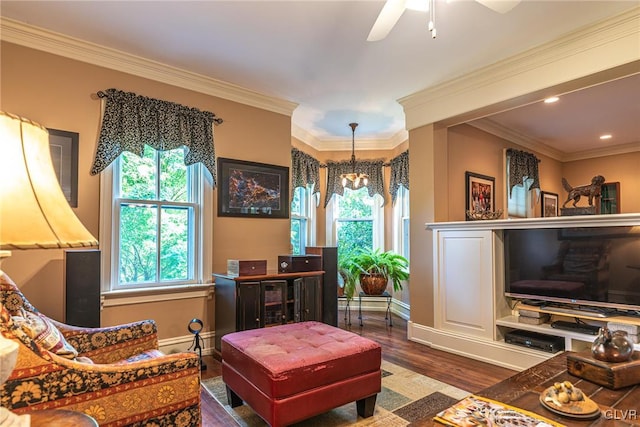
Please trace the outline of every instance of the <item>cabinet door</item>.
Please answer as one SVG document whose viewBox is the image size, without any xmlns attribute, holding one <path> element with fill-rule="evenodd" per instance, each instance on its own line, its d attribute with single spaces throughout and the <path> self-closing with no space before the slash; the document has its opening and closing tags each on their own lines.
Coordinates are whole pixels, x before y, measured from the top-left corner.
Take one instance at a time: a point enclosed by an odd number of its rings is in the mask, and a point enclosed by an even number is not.
<svg viewBox="0 0 640 427">
<path fill-rule="evenodd" d="M 237 330 L 255 329 L 261 327 L 261 300 L 260 296 L 261 290 L 260 282 L 242 282 L 237 287 L 238 296 L 237 301 L 237 317 L 236 322 L 237 326 Z"/>
<path fill-rule="evenodd" d="M 305 287 L 308 292 L 312 293 L 307 300 L 308 301 L 307 305 L 309 316 L 307 320 L 323 321 L 322 286 L 322 276 L 316 276 L 314 277 L 305 277 Z"/>
<path fill-rule="evenodd" d="M 284 280 L 273 280 L 269 281 L 261 281 L 262 305 L 262 325 L 263 327 L 276 325 L 285 323 L 286 319 L 285 301 L 287 292 L 287 282 Z"/>
<path fill-rule="evenodd" d="M 317 277 L 307 277 L 294 280 L 294 286 L 295 302 L 294 317 L 296 322 L 315 320 L 321 320 L 320 287 L 320 277 L 316 276 Z"/>
<path fill-rule="evenodd" d="M 493 232 L 489 230 L 469 231 L 438 231 L 436 243 L 437 269 L 434 279 L 435 327 L 440 330 L 454 332 L 472 336 L 493 339 L 494 296 L 494 273 L 497 269 L 494 264 Z"/>
</svg>

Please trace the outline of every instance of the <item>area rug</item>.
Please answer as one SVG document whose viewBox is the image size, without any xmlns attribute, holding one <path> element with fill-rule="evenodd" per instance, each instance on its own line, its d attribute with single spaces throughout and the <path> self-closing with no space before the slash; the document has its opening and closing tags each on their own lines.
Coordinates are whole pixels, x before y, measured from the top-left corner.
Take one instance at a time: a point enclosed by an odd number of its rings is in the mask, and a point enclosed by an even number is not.
<svg viewBox="0 0 640 427">
<path fill-rule="evenodd" d="M 382 361 L 382 389 L 377 398 L 375 411 L 373 416 L 369 418 L 358 418 L 355 401 L 296 424 L 297 427 L 374 426 L 394 427 L 398 426 L 419 425 L 421 421 L 429 420 L 438 412 L 447 408 L 470 393 L 437 380 L 419 374 L 389 362 Z M 206 389 L 242 427 L 263 427 L 268 425 L 246 405 L 232 408 L 228 405 L 225 387 L 221 377 L 216 377 L 203 380 L 203 385 Z"/>
</svg>

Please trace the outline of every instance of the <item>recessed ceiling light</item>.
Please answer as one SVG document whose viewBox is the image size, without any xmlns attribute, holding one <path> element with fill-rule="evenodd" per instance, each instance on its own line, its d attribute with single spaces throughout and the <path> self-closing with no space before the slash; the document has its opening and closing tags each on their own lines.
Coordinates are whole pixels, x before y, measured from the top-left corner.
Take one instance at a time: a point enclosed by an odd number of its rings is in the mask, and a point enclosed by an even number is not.
<svg viewBox="0 0 640 427">
<path fill-rule="evenodd" d="M 557 102 L 559 99 L 559 97 L 555 96 L 544 99 L 544 103 L 545 103 L 549 104 Z"/>
<path fill-rule="evenodd" d="M 600 136 L 599 139 L 603 140 L 607 140 L 612 138 L 612 135 L 610 134 L 604 134 Z"/>
</svg>

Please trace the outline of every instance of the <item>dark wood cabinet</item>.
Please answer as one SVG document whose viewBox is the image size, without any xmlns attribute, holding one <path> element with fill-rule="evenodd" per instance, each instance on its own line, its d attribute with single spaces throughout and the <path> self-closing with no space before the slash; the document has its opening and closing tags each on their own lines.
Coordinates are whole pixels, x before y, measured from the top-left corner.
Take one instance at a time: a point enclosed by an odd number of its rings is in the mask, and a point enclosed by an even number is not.
<svg viewBox="0 0 640 427">
<path fill-rule="evenodd" d="M 306 247 L 306 254 L 322 255 L 322 266 L 321 268 L 324 272 L 321 285 L 322 291 L 322 321 L 327 324 L 334 326 L 338 326 L 338 260 L 337 247 L 323 246 L 325 247 Z"/>
<path fill-rule="evenodd" d="M 312 271 L 308 272 L 269 274 L 257 276 L 239 276 L 235 277 L 221 274 L 214 274 L 215 280 L 215 348 L 220 352 L 222 336 L 230 332 L 273 326 L 287 323 L 314 320 L 322 321 L 322 283 L 323 271 Z"/>
</svg>

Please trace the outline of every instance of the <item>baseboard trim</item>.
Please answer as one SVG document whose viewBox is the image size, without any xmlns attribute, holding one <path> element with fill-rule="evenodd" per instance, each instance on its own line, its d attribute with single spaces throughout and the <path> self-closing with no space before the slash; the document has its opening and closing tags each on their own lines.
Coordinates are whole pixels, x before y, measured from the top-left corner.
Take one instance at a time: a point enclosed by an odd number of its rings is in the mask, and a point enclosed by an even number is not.
<svg viewBox="0 0 640 427">
<path fill-rule="evenodd" d="M 362 311 L 384 312 L 387 308 L 387 301 L 385 297 L 368 297 L 362 301 Z M 410 305 L 404 302 L 392 298 L 390 309 L 392 313 L 408 321 L 410 317 Z M 339 319 L 344 317 L 344 312 L 346 305 L 346 300 L 341 298 L 338 302 Z M 350 303 L 350 307 L 352 315 L 358 315 L 358 298 L 353 298 Z M 340 312 L 342 312 L 342 316 L 341 318 Z"/>
<path fill-rule="evenodd" d="M 159 346 L 159 350 L 166 354 L 171 354 L 183 352 L 193 352 L 194 339 L 195 335 L 184 335 L 176 337 L 159 340 L 158 344 Z M 202 355 L 209 355 L 213 354 L 215 332 L 205 332 L 200 334 L 202 351 Z"/>
<path fill-rule="evenodd" d="M 514 370 L 521 371 L 544 361 L 554 356 L 553 354 L 517 346 L 500 341 L 492 341 L 436 329 L 409 321 L 407 327 L 407 334 L 409 340 L 440 350 Z"/>
</svg>

